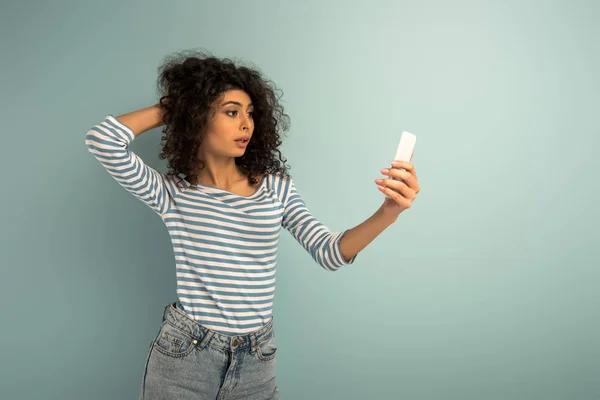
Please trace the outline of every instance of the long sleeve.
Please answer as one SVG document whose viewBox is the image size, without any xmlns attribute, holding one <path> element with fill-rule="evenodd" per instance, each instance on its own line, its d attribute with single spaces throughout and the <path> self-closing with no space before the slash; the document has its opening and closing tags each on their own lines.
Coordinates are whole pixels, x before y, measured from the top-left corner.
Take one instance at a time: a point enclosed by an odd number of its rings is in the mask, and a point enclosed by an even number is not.
<svg viewBox="0 0 600 400">
<path fill-rule="evenodd" d="M 160 215 L 166 213 L 173 201 L 168 188 L 165 178 L 157 171 L 146 165 L 141 158 L 129 150 L 129 146 L 135 137 L 131 129 L 109 114 L 103 122 L 92 127 L 85 136 L 85 143 L 89 151 L 101 164 L 118 183 Z"/>
<path fill-rule="evenodd" d="M 356 255 L 346 263 L 340 249 L 340 241 L 346 231 L 340 232 L 332 232 L 322 223 L 313 217 L 302 198 L 296 189 L 293 180 L 290 178 L 281 181 L 282 204 L 284 205 L 284 213 L 282 221 L 282 226 L 289 231 L 292 235 L 304 248 L 318 264 L 328 271 L 337 271 L 341 266 L 351 264 L 355 261 Z"/>
</svg>

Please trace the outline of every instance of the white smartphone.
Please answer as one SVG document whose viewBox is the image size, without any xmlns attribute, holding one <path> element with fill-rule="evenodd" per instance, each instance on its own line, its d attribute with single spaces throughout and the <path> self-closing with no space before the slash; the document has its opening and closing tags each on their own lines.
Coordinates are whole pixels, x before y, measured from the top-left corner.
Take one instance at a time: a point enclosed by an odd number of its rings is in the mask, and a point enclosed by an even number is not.
<svg viewBox="0 0 600 400">
<path fill-rule="evenodd" d="M 416 141 L 416 135 L 406 131 L 404 131 L 401 135 L 394 159 L 394 160 L 407 161 L 411 160 L 415 145 Z"/>
<path fill-rule="evenodd" d="M 416 135 L 406 131 L 403 131 L 401 135 L 394 159 L 394 160 L 405 161 L 411 161 L 416 141 Z M 397 180 L 401 180 L 398 178 L 391 178 Z M 389 198 L 386 194 L 385 196 Z"/>
</svg>

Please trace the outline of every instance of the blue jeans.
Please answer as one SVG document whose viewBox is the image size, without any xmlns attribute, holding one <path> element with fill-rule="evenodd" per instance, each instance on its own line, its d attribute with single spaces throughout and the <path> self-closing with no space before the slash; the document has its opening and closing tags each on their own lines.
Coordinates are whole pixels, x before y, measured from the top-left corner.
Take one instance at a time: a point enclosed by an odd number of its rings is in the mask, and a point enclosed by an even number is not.
<svg viewBox="0 0 600 400">
<path fill-rule="evenodd" d="M 273 327 L 273 318 L 261 328 L 251 333 L 240 336 L 229 336 L 218 333 L 201 325 L 189 317 L 178 301 L 166 306 L 163 313 L 162 324 L 157 335 L 150 345 L 142 381 L 140 399 L 146 400 L 159 399 L 163 400 L 170 399 L 184 400 L 189 399 L 206 399 L 229 400 L 238 399 L 253 400 L 280 399 L 275 377 L 275 355 L 277 348 Z"/>
</svg>

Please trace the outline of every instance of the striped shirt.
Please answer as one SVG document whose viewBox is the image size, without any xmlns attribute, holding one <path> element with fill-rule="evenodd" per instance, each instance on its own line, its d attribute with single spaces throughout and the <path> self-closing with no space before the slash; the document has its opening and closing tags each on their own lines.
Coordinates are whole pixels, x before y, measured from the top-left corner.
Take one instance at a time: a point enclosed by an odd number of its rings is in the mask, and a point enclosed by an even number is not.
<svg viewBox="0 0 600 400">
<path fill-rule="evenodd" d="M 272 315 L 275 286 L 276 262 L 280 232 L 282 225 L 295 238 L 319 265 L 328 271 L 335 271 L 344 265 L 353 263 L 356 256 L 346 262 L 340 251 L 339 242 L 345 232 L 330 232 L 328 228 L 313 217 L 295 187 L 292 179 L 278 174 L 265 175 L 255 193 L 249 196 L 238 195 L 216 187 L 199 184 L 193 185 L 181 178 L 167 176 L 146 165 L 139 156 L 128 149 L 135 137 L 132 130 L 110 114 L 102 122 L 92 127 L 86 134 L 85 142 L 89 151 L 118 183 L 158 214 L 166 225 L 173 247 L 176 269 L 177 295 L 187 314 L 201 325 L 225 335 L 241 335 L 257 330 L 269 321 Z"/>
</svg>

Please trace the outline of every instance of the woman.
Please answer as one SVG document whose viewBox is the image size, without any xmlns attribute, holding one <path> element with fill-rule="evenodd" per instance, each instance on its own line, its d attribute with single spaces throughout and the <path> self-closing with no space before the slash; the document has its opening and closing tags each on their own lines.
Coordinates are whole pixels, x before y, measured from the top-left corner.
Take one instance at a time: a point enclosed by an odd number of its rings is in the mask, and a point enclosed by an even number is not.
<svg viewBox="0 0 600 400">
<path fill-rule="evenodd" d="M 175 255 L 178 300 L 165 306 L 159 332 L 151 344 L 142 381 L 141 399 L 279 399 L 275 376 L 275 355 L 277 348 L 273 327 L 272 311 L 275 285 L 276 256 L 281 225 L 288 230 L 320 266 L 331 272 L 354 262 L 356 255 L 408 208 L 420 190 L 413 164 L 392 162 L 392 167 L 381 171 L 388 179 L 376 180 L 378 187 L 386 196 L 382 206 L 368 219 L 353 229 L 334 233 L 312 216 L 295 187 L 280 152 L 280 131 L 287 130 L 288 118 L 278 101 L 275 87 L 252 68 L 235 65 L 232 61 L 198 54 L 168 58 L 160 70 L 158 85 L 161 96 L 158 104 L 116 117 L 109 115 L 86 134 L 87 148 L 123 187 L 142 201 L 161 217 L 168 229 Z M 160 158 L 168 160 L 169 172 L 163 175 L 147 165 L 128 148 L 134 138 L 146 131 L 164 125 Z"/>
</svg>

